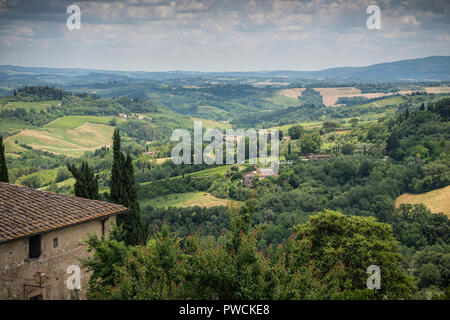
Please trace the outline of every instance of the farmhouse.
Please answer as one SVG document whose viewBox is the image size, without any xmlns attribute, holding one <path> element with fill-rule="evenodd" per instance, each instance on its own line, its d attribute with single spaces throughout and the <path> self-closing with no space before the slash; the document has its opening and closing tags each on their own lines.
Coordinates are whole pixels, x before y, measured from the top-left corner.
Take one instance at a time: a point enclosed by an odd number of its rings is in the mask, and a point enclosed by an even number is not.
<svg viewBox="0 0 450 320">
<path fill-rule="evenodd" d="M 144 152 L 143 155 L 151 156 L 155 156 L 157 152 L 156 150 L 149 150 L 151 151 Z"/>
<path fill-rule="evenodd" d="M 91 234 L 95 234 L 100 237 L 109 233 L 111 223 L 115 222 L 117 214 L 124 213 L 127 209 L 120 205 L 99 201 L 52 193 L 0 182 L 0 299 L 69 299 L 75 295 L 83 298 L 89 277 L 87 273 L 79 269 L 80 263 L 78 259 L 88 257 L 87 244 L 83 241 Z M 74 275 L 80 279 L 77 286 L 67 285 Z"/>
<path fill-rule="evenodd" d="M 256 168 L 256 170 L 243 174 L 243 182 L 246 187 L 250 187 L 253 186 L 254 181 L 257 176 L 259 177 L 259 180 L 263 180 L 265 178 L 269 176 L 278 176 L 279 163 L 277 160 L 273 165 L 272 167 L 262 168 Z"/>
</svg>

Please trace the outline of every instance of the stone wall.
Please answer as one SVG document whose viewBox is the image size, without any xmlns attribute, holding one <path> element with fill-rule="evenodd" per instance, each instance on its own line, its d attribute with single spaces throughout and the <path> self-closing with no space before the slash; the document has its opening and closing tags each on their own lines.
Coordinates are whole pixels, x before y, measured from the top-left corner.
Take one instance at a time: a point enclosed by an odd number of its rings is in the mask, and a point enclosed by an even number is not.
<svg viewBox="0 0 450 320">
<path fill-rule="evenodd" d="M 69 299 L 78 297 L 84 299 L 89 275 L 81 268 L 81 290 L 77 292 L 68 289 L 66 282 L 71 275 L 67 273 L 67 268 L 72 265 L 80 266 L 79 258 L 88 257 L 87 245 L 84 241 L 90 233 L 101 237 L 103 228 L 101 219 L 86 222 L 41 234 L 41 254 L 39 258 L 29 258 L 29 238 L 24 238 L 0 244 L 0 299 L 28 299 L 32 298 L 53 299 Z M 111 223 L 115 223 L 117 217 L 111 216 L 103 223 L 106 237 L 112 228 Z M 54 248 L 54 238 L 57 238 L 58 246 Z"/>
</svg>

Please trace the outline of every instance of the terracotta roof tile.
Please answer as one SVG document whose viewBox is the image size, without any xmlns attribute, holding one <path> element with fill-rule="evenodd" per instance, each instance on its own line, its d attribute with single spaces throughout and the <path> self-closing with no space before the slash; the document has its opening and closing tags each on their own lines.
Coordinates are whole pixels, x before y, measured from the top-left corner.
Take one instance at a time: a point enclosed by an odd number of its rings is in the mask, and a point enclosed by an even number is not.
<svg viewBox="0 0 450 320">
<path fill-rule="evenodd" d="M 0 243 L 3 242 L 64 227 L 109 215 L 122 213 L 128 209 L 117 204 L 65 195 L 42 191 L 26 187 L 0 182 Z"/>
</svg>

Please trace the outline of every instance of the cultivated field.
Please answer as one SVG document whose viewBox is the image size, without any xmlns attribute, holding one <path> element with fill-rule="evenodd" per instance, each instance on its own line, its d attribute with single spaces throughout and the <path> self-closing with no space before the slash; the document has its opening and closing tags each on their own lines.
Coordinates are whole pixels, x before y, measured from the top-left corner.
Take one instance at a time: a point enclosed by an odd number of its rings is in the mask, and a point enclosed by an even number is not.
<svg viewBox="0 0 450 320">
<path fill-rule="evenodd" d="M 16 150 L 7 150 L 10 148 L 17 148 L 16 140 L 20 143 L 28 145 L 36 149 L 43 150 L 57 154 L 63 154 L 71 156 L 80 156 L 86 151 L 92 151 L 104 145 L 110 145 L 112 141 L 113 127 L 106 124 L 111 120 L 111 117 L 76 116 L 74 117 L 66 117 L 60 118 L 52 122 L 40 129 L 26 129 L 17 134 L 6 139 L 6 146 L 7 152 L 13 152 Z"/>
<path fill-rule="evenodd" d="M 312 88 L 316 91 L 320 92 L 323 98 L 324 105 L 329 106 L 335 106 L 339 97 L 350 97 L 361 96 L 369 99 L 393 95 L 393 93 L 361 93 L 360 89 L 353 87 L 331 87 L 329 88 Z M 303 88 L 293 88 L 291 89 L 286 89 L 278 91 L 278 94 L 286 96 L 292 98 L 298 98 L 305 89 Z M 428 89 L 437 91 L 442 90 L 434 93 L 444 93 L 448 91 L 443 87 L 434 87 L 432 88 L 426 88 L 428 93 Z M 401 95 L 410 94 L 413 90 L 403 90 L 396 93 Z"/>
<path fill-rule="evenodd" d="M 448 86 L 440 86 L 436 87 L 426 87 L 425 89 L 427 93 L 433 93 L 437 94 L 444 93 L 450 93 L 450 87 Z"/>
<path fill-rule="evenodd" d="M 108 124 L 114 118 L 117 124 L 125 120 L 119 117 L 105 116 L 64 116 L 53 121 L 47 124 L 45 127 L 50 128 L 55 128 L 74 129 L 88 122 L 90 123 L 103 124 Z"/>
<path fill-rule="evenodd" d="M 396 199 L 395 206 L 398 207 L 402 204 L 424 204 L 431 212 L 436 213 L 443 213 L 450 217 L 450 186 L 438 189 L 428 192 L 420 194 L 404 194 L 400 196 Z"/>
<path fill-rule="evenodd" d="M 345 97 L 360 96 L 362 95 L 360 90 L 356 88 L 352 87 L 334 87 L 330 88 L 314 88 L 314 90 L 320 92 L 323 98 L 323 104 L 327 106 L 330 106 L 335 105 L 339 97 Z"/>
<path fill-rule="evenodd" d="M 302 93 L 305 89 L 306 88 L 291 88 L 289 89 L 285 89 L 278 91 L 278 94 L 288 97 L 297 99 Z"/>
</svg>

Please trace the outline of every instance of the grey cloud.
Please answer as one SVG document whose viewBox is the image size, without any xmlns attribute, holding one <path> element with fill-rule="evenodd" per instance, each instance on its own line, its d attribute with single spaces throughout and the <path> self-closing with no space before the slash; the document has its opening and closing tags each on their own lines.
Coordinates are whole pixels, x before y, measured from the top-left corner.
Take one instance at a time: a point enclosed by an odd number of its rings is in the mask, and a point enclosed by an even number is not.
<svg viewBox="0 0 450 320">
<path fill-rule="evenodd" d="M 407 58 L 435 54 L 450 54 L 449 36 L 450 2 L 441 0 L 421 1 L 377 0 L 382 16 L 382 30 L 370 31 L 366 29 L 366 8 L 374 0 L 314 0 L 306 1 L 284 0 L 130 0 L 126 1 L 18 0 L 0 0 L 0 63 L 25 64 L 30 61 L 37 65 L 41 63 L 57 63 L 62 66 L 84 64 L 106 68 L 114 57 L 123 64 L 122 68 L 161 69 L 177 69 L 190 68 L 219 70 L 246 66 L 250 69 L 294 68 L 309 69 L 358 63 L 370 63 L 392 60 L 396 57 Z M 82 14 L 82 29 L 71 33 L 65 27 L 67 6 L 74 3 L 80 6 Z M 13 54 L 24 48 L 28 50 L 18 55 Z M 102 52 L 108 54 L 108 59 L 102 57 Z"/>
</svg>

